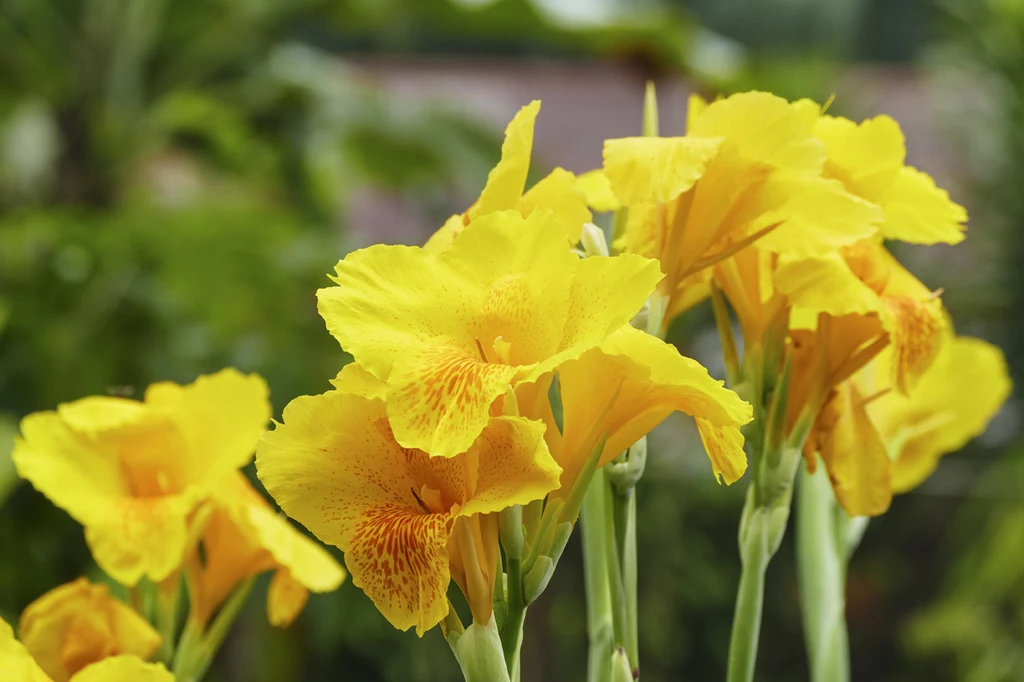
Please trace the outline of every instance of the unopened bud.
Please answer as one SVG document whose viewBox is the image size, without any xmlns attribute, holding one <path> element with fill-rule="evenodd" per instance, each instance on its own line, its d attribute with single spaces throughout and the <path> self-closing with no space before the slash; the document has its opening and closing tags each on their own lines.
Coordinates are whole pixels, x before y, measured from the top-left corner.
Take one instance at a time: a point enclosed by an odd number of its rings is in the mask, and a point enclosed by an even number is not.
<svg viewBox="0 0 1024 682">
<path fill-rule="evenodd" d="M 635 678 L 627 655 L 624 649 L 620 647 L 612 655 L 612 665 L 611 682 L 633 682 Z"/>
<path fill-rule="evenodd" d="M 523 594 L 525 602 L 529 604 L 536 600 L 543 592 L 549 583 L 554 571 L 554 562 L 549 556 L 541 555 L 537 559 L 533 566 L 525 578 L 523 585 Z"/>
<path fill-rule="evenodd" d="M 609 256 L 609 251 L 604 231 L 593 223 L 584 223 L 581 240 L 584 254 L 586 257 L 599 256 Z"/>
<path fill-rule="evenodd" d="M 510 559 L 520 559 L 525 542 L 525 535 L 522 520 L 522 509 L 520 505 L 515 505 L 501 511 L 499 515 L 499 529 L 500 539 L 506 555 Z"/>
</svg>

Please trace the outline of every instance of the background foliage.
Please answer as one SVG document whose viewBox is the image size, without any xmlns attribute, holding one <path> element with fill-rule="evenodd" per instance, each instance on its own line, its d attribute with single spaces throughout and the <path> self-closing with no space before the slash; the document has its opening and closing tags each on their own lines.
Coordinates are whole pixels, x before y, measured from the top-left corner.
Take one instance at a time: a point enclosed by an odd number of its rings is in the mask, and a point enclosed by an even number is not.
<svg viewBox="0 0 1024 682">
<path fill-rule="evenodd" d="M 136 395 L 152 380 L 179 380 L 230 365 L 268 377 L 277 413 L 293 395 L 321 392 L 346 359 L 316 314 L 313 295 L 340 256 L 367 241 L 352 220 L 354 190 L 375 187 L 418 207 L 437 225 L 477 191 L 497 154 L 500 135 L 454 102 L 438 100 L 411 111 L 359 79 L 350 64 L 366 57 L 604 60 L 644 77 L 685 78 L 705 91 L 768 88 L 786 96 L 826 99 L 843 73 L 856 64 L 936 79 L 955 103 L 941 147 L 962 162 L 962 196 L 973 212 L 967 265 L 953 270 L 906 255 L 926 279 L 939 268 L 960 331 L 983 336 L 1006 347 L 1018 381 L 1024 376 L 1024 339 L 1014 321 L 1024 314 L 1019 264 L 1024 248 L 1024 5 L 1014 0 L 930 2 L 922 0 L 616 2 L 536 0 L 290 0 L 0 0 L 0 615 L 12 621 L 28 602 L 59 583 L 95 571 L 78 526 L 29 486 L 17 484 L 7 453 L 21 415 L 93 393 Z M 919 493 L 901 497 L 887 516 L 873 524 L 850 570 L 849 613 L 856 680 L 1024 680 L 1024 511 L 1020 491 L 1024 450 L 1005 446 L 1016 432 L 1021 408 L 1011 404 L 986 437 L 950 459 Z M 738 563 L 734 541 L 743 488 L 719 489 L 690 450 L 698 447 L 686 425 L 671 421 L 652 438 L 653 459 L 640 494 L 642 658 L 646 680 L 722 678 Z M 454 680 L 454 664 L 438 631 L 421 639 L 394 631 L 356 588 L 347 583 L 335 594 L 313 598 L 301 621 L 286 632 L 270 631 L 256 597 L 211 674 L 220 680 Z M 586 653 L 580 559 L 575 540 L 545 597 L 530 611 L 524 680 L 580 680 Z M 791 551 L 784 548 L 770 572 L 762 662 L 764 681 L 805 678 Z M 713 366 L 715 349 L 706 312 L 698 310 L 673 336 L 688 351 Z"/>
</svg>

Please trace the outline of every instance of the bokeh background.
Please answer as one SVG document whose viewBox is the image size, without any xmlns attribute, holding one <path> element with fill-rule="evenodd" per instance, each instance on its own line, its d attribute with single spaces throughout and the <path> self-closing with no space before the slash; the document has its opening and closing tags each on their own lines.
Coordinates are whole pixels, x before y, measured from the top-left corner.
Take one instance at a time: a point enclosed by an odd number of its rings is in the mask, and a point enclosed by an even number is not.
<svg viewBox="0 0 1024 682">
<path fill-rule="evenodd" d="M 961 247 L 900 250 L 899 255 L 930 287 L 942 286 L 959 330 L 1002 345 L 1019 382 L 1024 366 L 1024 1 L 1020 0 L 663 0 L 0 0 L 0 616 L 10 620 L 43 592 L 82 573 L 97 576 L 79 526 L 14 475 L 8 452 L 21 415 L 93 393 L 139 395 L 148 382 L 182 380 L 229 365 L 267 377 L 277 413 L 295 395 L 322 392 L 346 358 L 316 315 L 314 293 L 340 256 L 373 242 L 418 244 L 449 215 L 472 202 L 499 153 L 502 127 L 523 103 L 542 98 L 534 165 L 538 177 L 557 164 L 579 173 L 599 165 L 602 139 L 638 133 L 644 82 L 657 82 L 664 134 L 682 133 L 686 96 L 760 88 L 789 97 L 835 98 L 832 110 L 856 118 L 890 112 L 905 126 L 911 163 L 931 172 L 972 213 L 968 239 Z M 1013 398 L 984 436 L 945 461 L 932 479 L 873 522 L 850 567 L 848 612 L 855 680 L 1000 682 L 1024 680 L 1024 450 L 1018 440 L 1022 406 Z M 641 658 L 646 680 L 723 680 L 738 561 L 735 536 L 745 482 L 718 488 L 686 422 L 669 420 L 652 438 L 652 460 L 640 488 Z M 267 626 L 259 588 L 208 679 L 271 682 L 335 680 L 429 682 L 460 679 L 439 631 L 422 638 L 393 630 L 358 589 L 347 583 L 335 594 L 313 597 L 301 621 L 283 633 Z M 578 538 L 574 538 L 550 588 L 528 615 L 524 681 L 583 681 L 586 638 Z M 806 680 L 790 540 L 770 568 L 759 680 Z M 710 313 L 699 308 L 671 332 L 682 349 L 721 373 Z"/>
</svg>

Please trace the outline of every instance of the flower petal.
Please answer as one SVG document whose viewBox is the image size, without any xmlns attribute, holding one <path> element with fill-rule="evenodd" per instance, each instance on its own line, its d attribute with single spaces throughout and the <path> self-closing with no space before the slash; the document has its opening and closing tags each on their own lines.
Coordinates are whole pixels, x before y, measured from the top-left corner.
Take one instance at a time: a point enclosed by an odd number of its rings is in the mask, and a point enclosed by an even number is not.
<svg viewBox="0 0 1024 682">
<path fill-rule="evenodd" d="M 539 181 L 525 193 L 516 208 L 525 217 L 529 216 L 534 210 L 545 209 L 552 211 L 555 220 L 563 229 L 570 244 L 574 245 L 580 241 L 583 224 L 591 221 L 593 216 L 588 208 L 586 195 L 578 188 L 577 179 L 572 173 L 561 168 L 555 168 L 549 175 Z"/>
<path fill-rule="evenodd" d="M 825 160 L 825 146 L 811 135 L 818 113 L 806 107 L 791 104 L 784 99 L 766 92 L 747 92 L 735 94 L 707 105 L 693 120 L 687 131 L 689 136 L 706 137 L 725 137 L 748 159 L 804 173 L 818 174 Z"/>
<path fill-rule="evenodd" d="M 462 214 L 456 214 L 449 217 L 445 222 L 438 230 L 434 232 L 424 245 L 424 249 L 430 251 L 442 251 L 451 245 L 464 228 L 466 223 Z"/>
<path fill-rule="evenodd" d="M 980 434 L 1010 394 L 1012 387 L 1003 353 L 995 346 L 979 339 L 955 336 L 943 344 L 938 357 L 907 397 L 891 390 L 869 404 L 868 413 L 889 446 L 894 463 L 893 486 L 896 492 L 905 492 L 923 482 L 936 467 L 941 456 L 960 449 L 972 438 Z M 890 385 L 887 351 L 861 373 L 856 379 L 864 391 L 877 391 Z"/>
<path fill-rule="evenodd" d="M 21 614 L 20 637 L 26 649 L 45 672 L 56 682 L 65 682 L 84 667 L 112 655 L 127 654 L 148 658 L 160 647 L 161 637 L 148 622 L 128 606 L 111 596 L 106 586 L 90 584 L 85 577 L 55 588 L 30 604 Z"/>
<path fill-rule="evenodd" d="M 379 379 L 355 362 L 351 362 L 343 367 L 336 377 L 330 382 L 339 392 L 356 394 L 369 398 L 377 398 L 384 399 L 387 394 L 387 384 Z"/>
<path fill-rule="evenodd" d="M 102 516 L 91 520 L 85 529 L 86 539 L 96 561 L 105 572 L 122 584 L 135 585 L 144 575 L 154 582 L 162 581 L 182 565 L 190 537 L 188 518 L 197 501 L 193 495 L 177 496 L 122 498 L 105 507 Z"/>
<path fill-rule="evenodd" d="M 779 292 L 786 295 L 793 306 L 815 313 L 821 312 L 837 316 L 852 314 L 868 314 L 878 312 L 881 306 L 878 294 L 865 284 L 851 269 L 844 258 L 837 253 L 811 258 L 797 258 L 780 256 L 774 275 L 774 284 Z"/>
<path fill-rule="evenodd" d="M 10 625 L 0 618 L 0 679 L 12 682 L 52 682 L 20 643 L 15 639 L 13 631 Z"/>
<path fill-rule="evenodd" d="M 700 364 L 679 354 L 672 345 L 625 325 L 596 349 L 590 350 L 577 360 L 566 362 L 559 371 L 563 416 L 562 491 L 572 486 L 593 444 L 584 441 L 597 421 L 608 434 L 600 465 L 608 462 L 646 434 L 673 412 L 680 411 L 696 417 L 716 474 L 732 484 L 747 467 L 738 428 L 752 418 L 752 408 L 718 381 L 711 378 Z"/>
<path fill-rule="evenodd" d="M 470 219 L 493 212 L 514 209 L 522 196 L 530 165 L 535 121 L 540 109 L 541 104 L 539 100 L 534 100 L 519 111 L 507 126 L 501 152 L 501 158 L 497 165 L 490 171 L 486 184 L 477 203 L 469 211 Z"/>
<path fill-rule="evenodd" d="M 717 152 L 722 140 L 717 137 L 687 137 L 666 138 L 654 137 L 636 137 L 606 140 L 604 144 L 604 173 L 610 183 L 617 199 L 625 205 L 649 202 L 667 203 L 693 187 Z"/>
<path fill-rule="evenodd" d="M 211 375 L 201 376 L 192 384 L 181 386 L 168 382 L 150 385 L 146 393 L 146 404 L 156 406 L 170 414 L 186 444 L 188 457 L 182 457 L 183 479 L 211 490 L 226 476 L 251 462 L 258 440 L 267 427 L 271 414 L 268 385 L 258 374 L 242 374 L 230 367 Z"/>
<path fill-rule="evenodd" d="M 841 117 L 822 116 L 816 123 L 814 135 L 825 144 L 827 151 L 826 173 L 840 181 L 852 192 L 870 201 L 881 205 L 887 196 L 891 184 L 903 166 L 906 153 L 904 137 L 897 122 L 890 117 L 882 115 L 858 124 Z"/>
<path fill-rule="evenodd" d="M 147 663 L 137 657 L 125 655 L 105 659 L 101 662 L 90 665 L 74 676 L 71 682 L 175 682 L 175 677 L 160 663 Z"/>
<path fill-rule="evenodd" d="M 892 466 L 885 445 L 865 411 L 864 400 L 853 382 L 847 381 L 837 386 L 835 395 L 819 417 L 819 423 L 824 423 L 823 433 L 819 435 L 817 446 L 828 471 L 838 501 L 851 516 L 877 516 L 888 510 L 892 497 Z"/>
<path fill-rule="evenodd" d="M 779 225 L 757 241 L 758 248 L 799 257 L 818 257 L 830 255 L 837 249 L 876 235 L 883 220 L 883 212 L 878 206 L 846 192 L 840 183 L 824 179 L 775 174 L 764 184 L 759 201 L 774 208 L 761 214 L 747 227 L 750 234 L 774 225 Z"/>
<path fill-rule="evenodd" d="M 592 210 L 599 212 L 610 212 L 620 208 L 620 204 L 615 195 L 610 181 L 602 169 L 596 169 L 582 174 L 576 177 L 576 188 L 584 193 L 587 203 Z"/>
<path fill-rule="evenodd" d="M 72 430 L 57 412 L 41 412 L 27 415 L 21 422 L 21 437 L 16 440 L 12 458 L 20 476 L 31 482 L 36 489 L 45 494 L 54 504 L 68 512 L 75 520 L 85 525 L 106 517 L 106 508 L 111 500 L 127 496 L 129 492 L 119 460 L 90 439 Z"/>
<path fill-rule="evenodd" d="M 963 207 L 952 201 L 946 191 L 937 187 L 930 176 L 910 167 L 903 167 L 896 176 L 890 187 L 884 206 L 885 216 L 882 233 L 886 239 L 896 239 L 912 243 L 927 244 L 941 243 L 956 244 L 963 240 L 967 213 Z"/>
<path fill-rule="evenodd" d="M 450 579 L 446 546 L 452 513 L 447 509 L 429 511 L 418 496 L 424 485 L 438 491 L 439 497 L 461 503 L 463 481 L 441 476 L 417 476 L 436 462 L 443 466 L 451 460 L 432 460 L 424 453 L 401 448 L 389 433 L 383 401 L 333 392 L 321 395 L 294 399 L 284 410 L 284 423 L 265 436 L 257 452 L 257 470 L 263 483 L 288 515 L 299 521 L 323 541 L 339 546 L 346 554 L 346 562 L 355 584 L 366 592 L 387 619 L 399 630 L 415 626 L 419 635 L 438 623 L 449 612 L 446 591 Z"/>
<path fill-rule="evenodd" d="M 292 577 L 288 569 L 283 568 L 275 571 L 270 583 L 267 600 L 268 620 L 273 626 L 283 628 L 291 625 L 303 609 L 308 599 L 309 592 L 303 584 Z"/>
</svg>

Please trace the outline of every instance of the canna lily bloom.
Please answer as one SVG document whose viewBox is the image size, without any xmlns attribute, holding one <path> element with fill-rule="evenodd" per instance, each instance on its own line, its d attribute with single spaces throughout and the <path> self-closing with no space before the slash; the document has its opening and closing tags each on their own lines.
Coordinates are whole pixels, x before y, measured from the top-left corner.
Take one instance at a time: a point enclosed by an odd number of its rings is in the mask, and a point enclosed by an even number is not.
<svg viewBox="0 0 1024 682">
<path fill-rule="evenodd" d="M 892 493 L 904 493 L 923 482 L 935 469 L 942 455 L 960 450 L 971 438 L 979 435 L 1009 396 L 1012 387 L 1005 357 L 998 348 L 979 339 L 957 336 L 946 341 L 932 366 L 907 396 L 891 389 L 891 379 L 885 368 L 885 353 L 855 376 L 850 382 L 859 394 L 866 397 L 858 406 L 873 434 L 864 429 L 838 448 L 846 455 L 860 442 L 882 442 L 891 468 L 890 484 Z"/>
<path fill-rule="evenodd" d="M 391 624 L 402 631 L 414 626 L 419 636 L 445 618 L 450 610 L 446 592 L 453 577 L 467 597 L 475 622 L 485 626 L 491 619 L 498 553 L 497 513 L 508 507 L 541 499 L 558 485 L 560 470 L 545 446 L 543 424 L 512 416 L 490 417 L 474 443 L 462 453 L 445 458 L 400 445 L 391 431 L 384 401 L 364 395 L 370 382 L 358 380 L 362 370 L 353 370 L 336 380 L 343 388 L 317 396 L 296 398 L 284 409 L 284 422 L 263 438 L 257 452 L 258 476 L 286 513 L 310 529 L 319 539 L 342 548 L 354 583 L 366 593 Z"/>
<path fill-rule="evenodd" d="M 937 292 L 931 291 L 898 263 L 880 242 L 866 240 L 825 257 L 780 262 L 773 275 L 775 286 L 794 308 L 794 327 L 813 328 L 821 315 L 827 315 L 838 321 L 831 333 L 832 340 L 827 344 L 818 343 L 818 348 L 828 348 L 832 361 L 853 356 L 859 345 L 858 364 L 832 369 L 843 375 L 838 380 L 846 378 L 870 359 L 869 348 L 874 354 L 890 343 L 893 349 L 891 356 L 895 389 L 906 394 L 933 360 L 948 332 L 947 317 Z"/>
<path fill-rule="evenodd" d="M 880 235 L 884 238 L 922 244 L 947 243 L 952 245 L 963 240 L 967 214 L 964 208 L 952 201 L 946 191 L 937 187 L 930 176 L 904 164 L 906 153 L 904 136 L 897 122 L 884 114 L 858 124 L 841 117 L 822 116 L 815 125 L 814 135 L 826 145 L 825 175 L 842 182 L 848 191 L 881 207 L 885 213 Z"/>
<path fill-rule="evenodd" d="M 336 265 L 335 287 L 318 290 L 319 310 L 332 334 L 366 371 L 387 384 L 387 416 L 398 444 L 448 458 L 466 452 L 489 422 L 491 405 L 511 387 L 534 381 L 599 344 L 638 312 L 661 277 L 657 262 L 633 255 L 579 259 L 566 245 L 549 211 L 535 211 L 526 218 L 515 212 L 495 212 L 473 221 L 450 247 L 440 252 L 411 247 L 375 246 L 352 253 Z"/>
<path fill-rule="evenodd" d="M 159 583 L 181 567 L 194 532 L 195 510 L 237 469 L 247 464 L 270 416 L 267 387 L 262 378 L 228 369 L 185 386 L 163 381 L 147 388 L 144 401 L 104 396 L 91 397 L 58 406 L 58 410 L 31 414 L 21 422 L 21 433 L 12 456 L 19 473 L 85 527 L 86 539 L 98 564 L 117 581 L 133 586 L 144 576 Z"/>
<path fill-rule="evenodd" d="M 524 386 L 518 393 L 518 407 L 526 416 L 548 422 L 546 436 L 550 449 L 563 470 L 558 496 L 567 496 L 575 485 L 587 459 L 602 433 L 607 439 L 596 466 L 603 466 L 644 436 L 673 412 L 679 411 L 694 417 L 716 478 L 729 485 L 741 477 L 747 466 L 740 427 L 752 419 L 751 406 L 710 376 L 705 368 L 695 361 L 679 354 L 675 347 L 627 324 L 610 336 L 601 345 L 562 365 L 558 371 L 558 384 L 562 410 L 562 431 L 554 426 L 546 387 L 551 382 Z M 539 386 L 544 398 L 540 400 L 527 394 Z"/>
<path fill-rule="evenodd" d="M 506 128 L 500 161 L 490 174 L 478 200 L 464 213 L 451 216 L 445 223 L 426 243 L 425 248 L 432 250 L 445 249 L 475 219 L 497 211 L 517 211 L 525 218 L 538 208 L 552 211 L 555 221 L 563 231 L 571 246 L 579 242 L 584 224 L 590 222 L 593 216 L 587 206 L 586 196 L 577 186 L 575 174 L 558 167 L 527 191 L 524 191 L 530 166 L 535 122 L 540 109 L 540 101 L 535 100 L 521 109 Z"/>
<path fill-rule="evenodd" d="M 263 572 L 273 570 L 267 601 L 268 619 L 273 626 L 286 627 L 292 623 L 304 607 L 310 591 L 327 592 L 336 589 L 345 577 L 344 570 L 325 550 L 293 528 L 286 519 L 274 512 L 240 471 L 226 479 L 211 501 L 209 515 L 204 527 L 201 541 L 203 552 L 194 551 L 186 563 L 191 608 L 189 617 L 204 628 L 214 611 L 246 580 Z"/>
<path fill-rule="evenodd" d="M 812 135 L 820 110 L 808 102 L 790 103 L 769 93 L 751 92 L 739 94 L 708 104 L 696 96 L 691 97 L 687 136 L 670 138 L 644 137 L 609 140 L 605 143 L 603 172 L 621 206 L 629 209 L 625 230 L 615 245 L 618 250 L 658 259 L 666 276 L 658 289 L 667 301 L 665 322 L 708 295 L 709 267 L 754 243 L 761 250 L 805 256 L 822 255 L 876 234 L 883 214 L 878 207 L 845 191 L 841 183 L 821 176 L 826 154 L 824 144 Z M 581 185 L 592 201 L 609 207 L 604 186 L 595 178 L 588 177 Z"/>
<path fill-rule="evenodd" d="M 70 677 L 69 682 L 174 682 L 174 678 L 162 664 L 148 663 L 133 655 L 114 655 L 87 665 Z M 15 639 L 12 627 L 0 618 L 0 678 L 6 682 L 59 682 L 60 678 L 55 679 L 48 676 L 20 642 Z"/>
<path fill-rule="evenodd" d="M 89 666 L 110 657 L 123 655 L 145 660 L 154 654 L 160 645 L 161 637 L 146 620 L 125 604 L 111 596 L 106 586 L 90 584 L 84 577 L 50 591 L 29 605 L 21 615 L 20 636 L 24 649 L 53 682 L 67 682 L 72 679 L 79 680 L 77 673 Z M 3 636 L 0 632 L 0 652 L 4 649 Z M 11 679 L 0 674 L 3 680 Z M 6 646 L 12 646 L 9 638 Z"/>
</svg>

